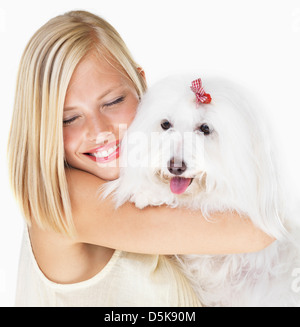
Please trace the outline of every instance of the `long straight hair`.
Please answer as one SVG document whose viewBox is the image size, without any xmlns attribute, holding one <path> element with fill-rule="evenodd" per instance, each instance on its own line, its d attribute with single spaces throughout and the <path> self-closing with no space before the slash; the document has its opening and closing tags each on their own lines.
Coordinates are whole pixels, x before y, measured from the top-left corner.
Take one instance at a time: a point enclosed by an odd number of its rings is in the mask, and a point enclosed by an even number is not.
<svg viewBox="0 0 300 327">
<path fill-rule="evenodd" d="M 81 59 L 94 49 L 132 82 L 140 98 L 145 91 L 146 85 L 135 62 L 117 31 L 107 22 L 96 15 L 83 11 L 72 11 L 54 18 L 49 21 L 34 34 L 24 51 L 20 64 L 18 73 L 14 107 L 8 145 L 9 178 L 14 195 L 28 224 L 34 219 L 41 228 L 47 228 L 71 236 L 75 233 L 65 171 L 65 162 L 63 138 L 63 110 L 65 98 L 69 82 L 74 71 Z"/>
</svg>

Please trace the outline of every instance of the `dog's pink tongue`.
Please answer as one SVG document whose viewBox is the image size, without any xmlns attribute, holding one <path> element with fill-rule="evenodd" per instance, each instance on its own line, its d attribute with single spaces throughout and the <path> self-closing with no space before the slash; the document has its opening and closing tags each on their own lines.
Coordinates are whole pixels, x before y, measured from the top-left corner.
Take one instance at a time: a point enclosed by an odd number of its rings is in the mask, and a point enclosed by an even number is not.
<svg viewBox="0 0 300 327">
<path fill-rule="evenodd" d="M 173 177 L 170 182 L 170 188 L 172 192 L 172 193 L 179 194 L 180 194 L 184 193 L 187 188 L 190 184 L 191 180 L 190 178 L 174 177 Z"/>
</svg>

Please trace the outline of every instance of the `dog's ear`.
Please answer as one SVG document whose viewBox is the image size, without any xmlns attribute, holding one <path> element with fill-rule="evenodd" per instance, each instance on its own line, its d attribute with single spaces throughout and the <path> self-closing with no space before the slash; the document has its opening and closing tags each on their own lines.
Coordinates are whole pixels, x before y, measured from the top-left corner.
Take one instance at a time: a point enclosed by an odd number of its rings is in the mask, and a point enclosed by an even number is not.
<svg viewBox="0 0 300 327">
<path fill-rule="evenodd" d="M 272 131 L 267 115 L 260 103 L 251 93 L 241 87 L 234 85 L 229 87 L 219 87 L 219 108 L 216 104 L 216 114 L 212 118 L 219 136 L 219 142 L 221 158 L 218 165 L 220 172 L 223 172 L 221 179 L 227 190 L 227 197 L 251 218 L 255 224 L 263 230 L 276 238 L 280 238 L 286 234 L 284 226 L 284 221 L 286 217 L 285 209 L 286 207 L 282 200 L 282 181 L 278 163 L 278 153 Z M 215 98 L 216 103 L 218 98 Z M 217 178 L 216 183 L 219 182 Z"/>
<path fill-rule="evenodd" d="M 279 239 L 287 235 L 284 225 L 286 218 L 286 209 L 287 203 L 283 203 L 283 190 L 282 175 L 280 171 L 279 158 L 279 152 L 276 146 L 276 140 L 273 135 L 272 127 L 267 114 L 263 107 L 248 95 L 248 101 L 243 105 L 246 106 L 245 113 L 245 120 L 247 120 L 249 137 L 251 140 L 251 147 L 248 152 L 248 160 L 253 171 L 253 176 L 255 179 L 254 188 L 252 189 L 254 202 L 256 206 L 256 214 L 253 218 L 254 222 L 266 232 L 275 238 Z"/>
<path fill-rule="evenodd" d="M 273 236 L 278 239 L 286 235 L 286 231 L 284 225 L 287 213 L 286 209 L 288 204 L 283 201 L 284 194 L 282 176 L 280 169 L 278 157 L 278 152 L 275 146 L 274 141 L 271 137 L 270 132 L 263 126 L 261 126 L 261 137 L 260 141 L 254 142 L 253 146 L 254 148 L 253 165 L 256 171 L 257 195 L 257 200 L 259 212 L 259 219 L 265 228 L 263 229 L 268 232 Z"/>
</svg>

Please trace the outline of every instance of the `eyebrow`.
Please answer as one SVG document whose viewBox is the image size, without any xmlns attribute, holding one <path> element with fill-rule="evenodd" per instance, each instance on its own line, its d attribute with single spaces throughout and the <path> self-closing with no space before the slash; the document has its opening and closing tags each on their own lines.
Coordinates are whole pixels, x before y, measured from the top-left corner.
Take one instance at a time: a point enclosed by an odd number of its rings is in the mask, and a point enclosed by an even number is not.
<svg viewBox="0 0 300 327">
<path fill-rule="evenodd" d="M 67 106 L 63 108 L 64 113 L 65 112 L 73 110 L 77 109 L 76 108 L 76 106 Z"/>
<path fill-rule="evenodd" d="M 118 89 L 122 86 L 123 86 L 121 83 L 120 85 L 114 88 L 112 88 L 108 89 L 108 90 L 98 97 L 97 96 L 97 100 L 100 100 L 112 92 Z"/>
<path fill-rule="evenodd" d="M 122 83 L 117 86 L 113 88 L 110 88 L 104 92 L 104 93 L 99 96 L 98 96 L 96 100 L 98 101 L 100 100 L 112 92 L 124 86 L 124 84 Z M 73 110 L 77 108 L 77 106 L 64 106 L 63 110 L 65 111 L 69 111 Z"/>
</svg>

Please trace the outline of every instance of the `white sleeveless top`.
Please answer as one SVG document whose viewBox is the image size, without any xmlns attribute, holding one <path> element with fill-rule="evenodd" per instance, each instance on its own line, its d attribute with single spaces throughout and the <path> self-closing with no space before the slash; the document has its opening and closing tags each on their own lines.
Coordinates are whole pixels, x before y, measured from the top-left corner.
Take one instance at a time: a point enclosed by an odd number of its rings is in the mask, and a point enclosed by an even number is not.
<svg viewBox="0 0 300 327">
<path fill-rule="evenodd" d="M 27 228 L 25 228 L 22 244 L 19 268 L 16 301 L 16 306 L 58 306 L 62 307 L 77 306 L 99 306 L 114 307 L 123 306 L 127 307 L 134 306 L 146 306 L 151 307 L 155 306 L 186 307 L 190 306 L 197 307 L 201 305 L 187 280 L 174 263 L 168 257 L 160 255 L 147 255 L 124 252 L 116 250 L 107 264 L 100 272 L 93 277 L 85 281 L 72 284 L 61 284 L 55 283 L 46 278 L 38 266 L 33 253 Z"/>
</svg>

